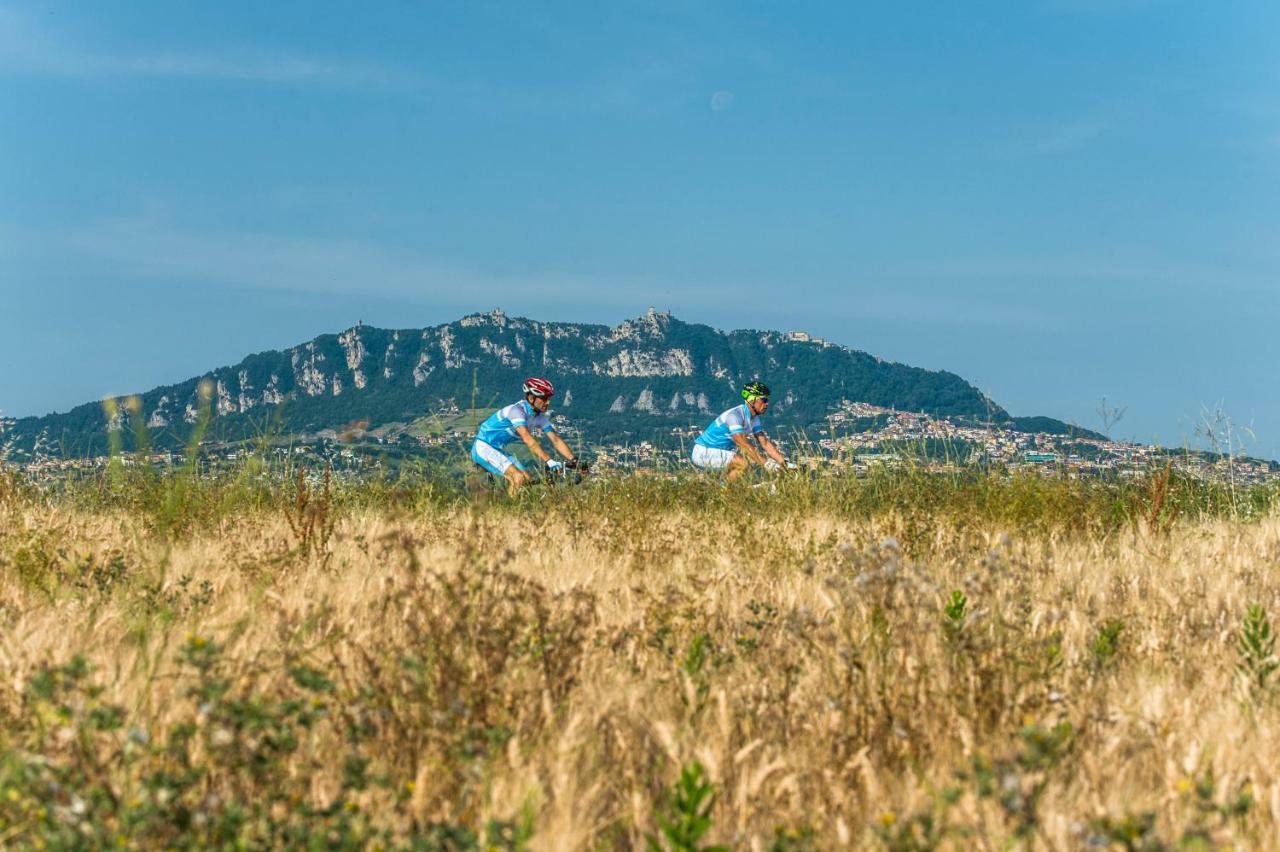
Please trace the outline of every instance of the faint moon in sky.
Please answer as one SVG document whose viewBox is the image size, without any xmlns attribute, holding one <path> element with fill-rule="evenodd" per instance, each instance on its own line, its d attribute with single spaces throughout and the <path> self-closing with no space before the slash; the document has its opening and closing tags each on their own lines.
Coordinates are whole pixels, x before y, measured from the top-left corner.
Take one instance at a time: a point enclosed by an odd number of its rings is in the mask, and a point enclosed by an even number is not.
<svg viewBox="0 0 1280 852">
<path fill-rule="evenodd" d="M 710 105 L 713 112 L 726 111 L 732 106 L 734 99 L 734 94 L 729 91 L 716 91 L 711 97 Z"/>
</svg>

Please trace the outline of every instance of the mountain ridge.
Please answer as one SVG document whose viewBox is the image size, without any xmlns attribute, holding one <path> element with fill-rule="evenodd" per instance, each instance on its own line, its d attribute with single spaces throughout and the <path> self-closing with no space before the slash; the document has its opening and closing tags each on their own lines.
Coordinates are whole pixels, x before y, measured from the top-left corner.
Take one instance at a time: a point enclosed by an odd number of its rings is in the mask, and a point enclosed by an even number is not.
<svg viewBox="0 0 1280 852">
<path fill-rule="evenodd" d="M 263 351 L 176 383 L 116 398 L 115 415 L 109 420 L 102 402 L 85 403 L 62 413 L 0 421 L 0 449 L 17 458 L 42 453 L 70 457 L 102 453 L 114 431 L 126 447 L 131 441 L 130 417 L 141 418 L 153 446 L 181 446 L 199 419 L 205 388 L 210 415 L 209 440 L 236 440 L 261 430 L 264 417 L 279 418 L 284 432 L 310 432 L 358 421 L 376 424 L 411 420 L 441 407 L 486 407 L 518 398 L 524 375 L 547 374 L 559 388 L 556 410 L 589 432 L 668 430 L 674 426 L 699 424 L 735 402 L 742 382 L 759 378 L 773 386 L 775 405 L 770 417 L 775 426 L 806 428 L 818 423 L 843 400 L 857 400 L 897 409 L 1014 426 L 1022 419 L 1044 432 L 1074 429 L 1053 418 L 1015 418 L 959 375 L 892 362 L 803 333 L 748 329 L 724 332 L 653 310 L 617 325 L 547 322 L 508 316 L 499 309 L 424 328 L 386 329 L 361 324 L 280 350 Z"/>
</svg>

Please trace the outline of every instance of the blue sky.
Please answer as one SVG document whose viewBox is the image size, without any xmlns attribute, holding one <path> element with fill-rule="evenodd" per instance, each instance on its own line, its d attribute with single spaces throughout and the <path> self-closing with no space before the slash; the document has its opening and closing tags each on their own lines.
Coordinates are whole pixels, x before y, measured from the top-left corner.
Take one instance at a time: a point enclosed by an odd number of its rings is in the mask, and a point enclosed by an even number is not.
<svg viewBox="0 0 1280 852">
<path fill-rule="evenodd" d="M 892 360 L 959 372 L 1015 414 L 1049 414 L 1097 428 L 1100 398 L 1128 408 L 1117 435 L 1178 445 L 1193 439 L 1202 411 L 1221 409 L 1253 433 L 1251 451 L 1280 458 L 1280 275 L 1280 4 L 1088 0 L 951 3 L 367 4 L 276 3 L 0 3 L 0 413 L 26 416 L 169 382 L 356 323 L 418 328 L 494 307 L 533 318 L 613 323 L 653 306 L 718 327 L 803 329 Z"/>
</svg>

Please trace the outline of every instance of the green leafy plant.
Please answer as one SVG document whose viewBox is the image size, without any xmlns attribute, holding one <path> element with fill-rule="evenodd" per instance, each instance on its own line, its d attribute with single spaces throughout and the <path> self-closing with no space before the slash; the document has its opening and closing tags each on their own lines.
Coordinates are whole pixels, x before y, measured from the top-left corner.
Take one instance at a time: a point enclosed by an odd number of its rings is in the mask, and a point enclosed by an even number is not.
<svg viewBox="0 0 1280 852">
<path fill-rule="evenodd" d="M 646 833 L 647 847 L 651 852 L 721 852 L 728 847 L 700 844 L 712 827 L 711 813 L 715 799 L 714 785 L 705 777 L 705 770 L 699 761 L 695 760 L 682 767 L 680 777 L 668 793 L 665 812 L 658 815 L 658 833 Z"/>
<path fill-rule="evenodd" d="M 684 658 L 680 664 L 680 670 L 683 675 L 693 687 L 697 705 L 700 707 L 709 690 L 709 683 L 706 671 L 707 662 L 711 661 L 714 650 L 714 643 L 710 636 L 704 633 L 699 633 L 693 637 Z"/>
<path fill-rule="evenodd" d="M 1211 771 L 1207 771 L 1193 782 L 1188 778 L 1179 783 L 1180 800 L 1190 811 L 1180 826 L 1175 825 L 1171 835 L 1162 837 L 1155 811 L 1127 812 L 1121 816 L 1104 815 L 1091 821 L 1092 834 L 1088 841 L 1090 846 L 1101 847 L 1119 846 L 1134 852 L 1163 852 L 1170 849 L 1185 850 L 1205 850 L 1231 847 L 1231 827 L 1238 825 L 1252 810 L 1254 799 L 1248 782 L 1242 782 L 1234 792 L 1225 796 L 1219 796 L 1217 783 Z"/>
<path fill-rule="evenodd" d="M 916 852 L 940 848 L 947 839 L 952 837 L 963 839 L 968 833 L 964 828 L 951 823 L 950 813 L 963 794 L 962 788 L 951 786 L 935 793 L 928 804 L 913 813 L 900 816 L 892 812 L 883 813 L 874 821 L 873 830 L 875 835 L 885 847 L 893 852 Z"/>
<path fill-rule="evenodd" d="M 1120 638 L 1125 628 L 1125 623 L 1119 619 L 1109 619 L 1100 625 L 1094 638 L 1090 643 L 1089 648 L 1090 656 L 1096 668 L 1101 669 L 1105 668 L 1111 664 L 1120 650 Z"/>
<path fill-rule="evenodd" d="M 93 669 L 83 656 L 35 670 L 22 693 L 21 715 L 10 721 L 8 749 L 0 758 L 0 843 L 21 848 L 102 848 L 127 845 L 148 848 L 318 848 L 351 849 L 390 845 L 393 826 L 370 815 L 357 797 L 364 791 L 388 782 L 369 773 L 371 750 L 364 742 L 367 732 L 345 722 L 349 703 L 335 704 L 336 683 L 327 673 L 300 661 L 289 663 L 260 689 L 252 687 L 225 658 L 223 645 L 193 634 L 178 651 L 187 685 L 175 703 L 176 718 L 166 729 L 149 728 L 122 706 L 107 701 L 105 689 L 92 681 Z M 521 849 L 531 833 L 530 819 L 518 825 L 490 825 L 488 849 Z M 324 799 L 310 795 L 309 775 L 331 760 L 342 768 L 338 786 Z M 346 754 L 306 754 L 310 738 L 326 734 L 345 738 Z M 430 834 L 405 837 L 420 842 L 415 848 L 432 848 Z M 474 848 L 478 845 L 441 845 L 437 848 Z M 304 766 L 311 771 L 296 773 L 290 767 Z"/>
<path fill-rule="evenodd" d="M 1062 766 L 1075 748 L 1076 734 L 1074 727 L 1067 721 L 1050 726 L 1035 724 L 1024 725 L 1017 731 L 1018 747 L 1013 754 L 994 761 L 980 754 L 973 757 L 971 772 L 957 773 L 960 779 L 972 782 L 975 794 L 980 799 L 995 800 L 1016 837 L 1023 839 L 1032 837 L 1041 827 L 1040 803 L 1054 775 Z"/>
<path fill-rule="evenodd" d="M 1271 687 L 1271 678 L 1280 665 L 1275 653 L 1276 638 L 1272 630 L 1267 613 L 1261 605 L 1253 604 L 1248 607 L 1237 636 L 1237 649 L 1240 659 L 1236 669 L 1246 682 L 1251 693 L 1256 696 L 1265 692 Z"/>
<path fill-rule="evenodd" d="M 776 829 L 768 847 L 769 852 L 816 852 L 820 848 L 817 842 L 815 830 L 807 824 L 795 827 L 780 827 Z"/>
<path fill-rule="evenodd" d="M 1120 817 L 1104 816 L 1093 820 L 1091 824 L 1093 832 L 1089 844 L 1107 848 L 1118 846 L 1130 852 L 1155 852 L 1167 849 L 1166 845 L 1159 837 L 1156 827 L 1156 814 L 1152 811 L 1143 811 L 1136 813 L 1128 813 Z"/>
<path fill-rule="evenodd" d="M 955 642 L 962 636 L 968 613 L 968 600 L 962 590 L 953 590 L 943 609 L 943 624 L 944 634 L 949 641 Z"/>
</svg>

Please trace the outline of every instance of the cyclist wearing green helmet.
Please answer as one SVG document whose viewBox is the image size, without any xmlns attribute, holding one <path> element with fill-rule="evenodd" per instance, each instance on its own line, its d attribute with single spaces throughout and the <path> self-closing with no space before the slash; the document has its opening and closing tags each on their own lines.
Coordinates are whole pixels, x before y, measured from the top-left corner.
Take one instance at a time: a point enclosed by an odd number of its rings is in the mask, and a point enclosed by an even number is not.
<svg viewBox="0 0 1280 852">
<path fill-rule="evenodd" d="M 759 416 L 768 410 L 770 390 L 762 383 L 757 381 L 746 384 L 740 392 L 744 403 L 724 412 L 715 419 L 697 439 L 690 459 L 697 467 L 708 470 L 727 470 L 727 479 L 731 481 L 739 478 L 751 463 L 769 470 L 787 469 L 788 465 L 784 456 L 762 430 Z M 749 441 L 753 436 L 758 443 L 759 449 Z"/>
</svg>

